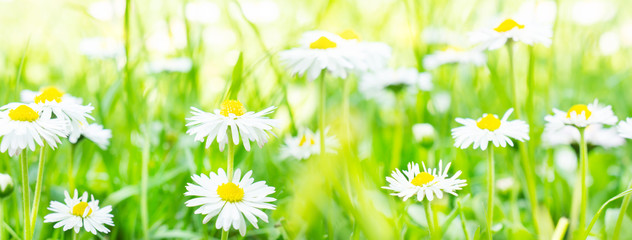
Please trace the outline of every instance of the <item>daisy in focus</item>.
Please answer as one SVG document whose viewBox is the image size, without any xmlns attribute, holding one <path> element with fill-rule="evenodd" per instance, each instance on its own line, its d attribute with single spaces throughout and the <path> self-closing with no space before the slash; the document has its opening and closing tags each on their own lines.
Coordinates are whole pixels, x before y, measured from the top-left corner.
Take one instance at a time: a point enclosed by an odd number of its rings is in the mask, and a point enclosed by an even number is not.
<svg viewBox="0 0 632 240">
<path fill-rule="evenodd" d="M 43 146 L 48 145 L 54 150 L 60 142 L 60 138 L 64 138 L 68 135 L 67 128 L 67 121 L 60 119 L 53 119 L 40 115 L 40 106 L 32 104 L 10 103 L 0 108 L 0 136 L 3 140 L 0 144 L 0 153 L 8 152 L 9 156 L 14 156 L 20 154 L 22 150 L 27 148 L 34 152 L 36 145 Z"/>
<path fill-rule="evenodd" d="M 88 193 L 84 192 L 80 197 L 77 190 L 75 190 L 72 199 L 67 191 L 64 192 L 65 198 L 64 203 L 52 200 L 48 209 L 53 212 L 44 217 L 44 223 L 55 223 L 54 228 L 58 228 L 62 227 L 64 232 L 65 231 L 72 229 L 77 233 L 83 228 L 87 231 L 95 235 L 99 232 L 108 233 L 111 231 L 105 225 L 114 226 L 112 219 L 113 215 L 111 214 L 112 208 L 111 206 L 99 207 L 99 201 L 94 199 L 95 198 L 91 194 L 90 201 L 88 201 Z"/>
<path fill-rule="evenodd" d="M 361 81 L 359 85 L 359 89 L 365 97 L 376 100 L 382 104 L 388 106 L 395 104 L 396 96 L 401 93 L 416 93 L 419 91 L 429 91 L 433 89 L 432 76 L 428 73 L 421 73 L 413 68 L 405 68 L 393 69 L 385 68 L 387 69 L 376 70 L 372 72 L 367 72 L 361 75 Z"/>
<path fill-rule="evenodd" d="M 554 123 L 547 123 L 541 138 L 544 144 L 549 146 L 566 145 L 580 145 L 580 131 L 575 127 L 567 125 L 561 127 L 561 128 Z M 594 146 L 599 146 L 605 148 L 617 147 L 623 145 L 625 141 L 618 133 L 616 128 L 605 128 L 600 123 L 587 126 L 585 132 L 585 137 L 587 144 Z"/>
<path fill-rule="evenodd" d="M 456 191 L 467 185 L 466 180 L 458 179 L 462 171 L 458 171 L 451 177 L 447 174 L 451 164 L 450 162 L 443 169 L 442 161 L 439 161 L 439 168 L 426 168 L 424 163 L 422 163 L 423 169 L 421 173 L 418 163 L 408 163 L 408 170 L 401 171 L 398 169 L 393 170 L 391 177 L 385 178 L 389 182 L 389 186 L 381 187 L 395 192 L 390 195 L 401 197 L 405 201 L 416 195 L 417 201 L 423 201 L 425 197 L 428 201 L 432 201 L 435 197 L 442 200 L 444 192 L 457 196 Z"/>
<path fill-rule="evenodd" d="M 544 26 L 535 22 L 524 19 L 515 19 L 508 18 L 501 22 L 491 29 L 485 29 L 474 32 L 470 34 L 470 41 L 475 44 L 479 44 L 480 49 L 493 50 L 503 47 L 508 41 L 521 42 L 528 45 L 541 44 L 548 47 L 552 41 L 552 26 Z"/>
<path fill-rule="evenodd" d="M 302 129 L 298 136 L 289 136 L 285 139 L 285 143 L 281 148 L 281 156 L 283 159 L 292 158 L 298 160 L 308 159 L 311 156 L 320 154 L 320 130 L 313 132 L 308 129 Z M 338 151 L 335 150 L 340 146 L 338 139 L 334 136 L 328 135 L 330 129 L 325 129 L 325 145 L 327 154 L 328 153 L 334 154 Z"/>
<path fill-rule="evenodd" d="M 486 62 L 486 55 L 482 51 L 474 49 L 469 50 L 453 47 L 449 47 L 445 49 L 425 56 L 423 62 L 424 67 L 428 70 L 432 70 L 437 68 L 443 65 L 450 64 L 471 64 L 477 66 L 483 66 Z"/>
<path fill-rule="evenodd" d="M 206 215 L 203 220 L 204 225 L 217 215 L 216 225 L 216 229 L 222 229 L 227 232 L 231 227 L 239 230 L 240 234 L 244 237 L 247 228 L 245 220 L 248 220 L 254 227 L 258 229 L 258 218 L 265 222 L 268 222 L 268 217 L 261 209 L 269 209 L 273 210 L 277 207 L 269 202 L 277 200 L 267 196 L 275 192 L 275 188 L 266 185 L 265 181 L 255 182 L 254 178 L 251 177 L 252 171 L 247 172 L 242 178 L 240 169 L 236 169 L 230 182 L 224 170 L 220 168 L 217 174 L 212 172 L 207 176 L 203 174 L 199 175 L 193 175 L 192 178 L 195 183 L 189 183 L 186 187 L 187 191 L 184 195 L 197 197 L 190 200 L 185 203 L 187 207 L 200 207 L 195 210 L 195 214 L 199 214 Z"/>
<path fill-rule="evenodd" d="M 88 125 L 87 119 L 94 119 L 90 114 L 94 108 L 90 105 L 82 105 L 82 99 L 66 94 L 54 87 L 48 87 L 35 94 L 35 97 L 26 102 L 34 102 L 39 107 L 40 111 L 39 113 L 45 118 L 53 118 L 53 117 L 67 121 L 69 123 L 68 128 L 69 134 L 68 138 L 71 143 L 76 143 L 81 134 L 81 127 Z M 33 91 L 23 91 L 20 96 L 25 100 L 29 100 L 24 98 L 32 96 Z"/>
<path fill-rule="evenodd" d="M 619 133 L 621 137 L 629 139 L 632 139 L 632 118 L 628 118 L 624 121 L 621 121 L 617 126 L 618 133 Z"/>
<path fill-rule="evenodd" d="M 101 150 L 106 150 L 110 144 L 110 140 L 112 137 L 112 132 L 110 129 L 106 129 L 100 124 L 93 123 L 81 128 L 82 129 L 80 141 L 83 137 L 84 138 L 89 140 L 96 144 Z"/>
<path fill-rule="evenodd" d="M 456 118 L 456 122 L 465 125 L 452 129 L 452 135 L 455 140 L 455 146 L 462 149 L 468 148 L 472 144 L 474 149 L 480 148 L 482 150 L 486 150 L 490 141 L 495 147 L 505 147 L 508 145 L 513 146 L 512 138 L 521 141 L 529 140 L 529 127 L 527 123 L 521 120 L 507 120 L 513 111 L 512 107 L 511 109 L 507 110 L 501 119 L 492 114 L 485 114 L 480 118 L 476 120 L 472 119 Z"/>
<path fill-rule="evenodd" d="M 343 45 L 345 44 L 340 44 L 343 40 L 341 37 L 334 34 L 327 34 L 327 36 L 322 35 L 317 38 L 312 40 L 307 44 L 303 44 L 299 47 L 283 51 L 279 53 L 279 58 L 283 65 L 289 70 L 291 75 L 297 75 L 301 77 L 306 75 L 308 80 L 312 81 L 321 75 L 321 71 L 325 70 L 334 76 L 345 79 L 354 67 L 353 63 L 357 63 L 360 58 L 353 50 Z M 302 39 L 310 39 L 312 33 L 308 32 Z"/>
<path fill-rule="evenodd" d="M 248 112 L 242 103 L 237 100 L 227 100 L 220 104 L 220 109 L 215 109 L 213 113 L 205 112 L 194 107 L 191 108 L 193 116 L 186 119 L 188 122 L 186 126 L 189 128 L 187 134 L 195 136 L 195 140 L 203 142 L 206 137 L 206 149 L 215 141 L 219 144 L 220 151 L 223 151 L 231 137 L 234 145 L 238 145 L 241 139 L 246 150 L 250 152 L 250 142 L 255 141 L 260 148 L 268 142 L 269 134 L 273 134 L 271 130 L 278 125 L 278 121 L 274 119 L 269 119 L 266 115 L 270 114 L 277 108 L 273 106 L 265 109 L 259 112 Z"/>
<path fill-rule="evenodd" d="M 599 104 L 597 99 L 592 103 L 587 105 L 579 104 L 572 106 L 567 112 L 556 109 L 553 109 L 553 115 L 546 116 L 547 126 L 553 129 L 561 128 L 567 125 L 573 126 L 579 128 L 584 128 L 592 124 L 613 125 L 617 123 L 618 119 L 614 114 L 611 106 L 604 106 Z"/>
</svg>

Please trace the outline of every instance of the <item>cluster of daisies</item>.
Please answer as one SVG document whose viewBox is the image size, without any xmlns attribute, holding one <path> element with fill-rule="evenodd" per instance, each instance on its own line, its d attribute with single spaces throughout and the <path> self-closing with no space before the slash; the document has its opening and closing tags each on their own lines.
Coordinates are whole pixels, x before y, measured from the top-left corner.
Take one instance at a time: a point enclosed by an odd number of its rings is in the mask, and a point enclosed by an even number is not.
<svg viewBox="0 0 632 240">
<path fill-rule="evenodd" d="M 111 131 L 96 123 L 89 123 L 89 120 L 95 120 L 90 114 L 95 109 L 90 104 L 83 105 L 83 100 L 66 93 L 54 87 L 48 87 L 37 91 L 25 90 L 21 92 L 21 102 L 10 103 L 0 107 L 0 152 L 7 153 L 11 157 L 20 155 L 26 150 L 35 151 L 38 146 L 42 150 L 47 146 L 54 150 L 61 144 L 63 139 L 67 139 L 71 144 L 76 144 L 83 139 L 87 139 L 93 142 L 101 149 L 105 149 L 110 145 Z M 45 217 L 45 222 L 55 222 L 54 228 L 63 227 L 63 231 L 71 229 L 78 233 L 82 228 L 96 235 L 99 232 L 108 233 L 109 231 L 104 225 L 113 225 L 110 205 L 101 209 L 93 196 L 89 202 L 86 193 L 79 197 L 76 191 L 72 199 L 66 191 L 64 203 L 53 201 L 48 209 L 53 212 Z M 35 204 L 33 211 L 37 211 Z M 27 235 L 32 233 L 25 231 Z"/>
</svg>

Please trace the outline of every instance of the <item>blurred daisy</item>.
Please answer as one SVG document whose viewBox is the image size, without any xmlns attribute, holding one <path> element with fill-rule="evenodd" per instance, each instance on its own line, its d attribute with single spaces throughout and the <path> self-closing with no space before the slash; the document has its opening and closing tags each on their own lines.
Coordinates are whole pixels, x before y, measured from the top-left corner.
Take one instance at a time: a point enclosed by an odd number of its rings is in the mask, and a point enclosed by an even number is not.
<svg viewBox="0 0 632 240">
<path fill-rule="evenodd" d="M 2 173 L 0 173 L 0 201 L 4 198 L 8 196 L 13 192 L 14 188 L 14 184 L 13 180 L 10 175 Z"/>
<path fill-rule="evenodd" d="M 94 108 L 90 105 L 82 105 L 82 100 L 64 93 L 55 87 L 47 87 L 38 92 L 34 98 L 31 101 L 37 105 L 43 118 L 58 118 L 66 121 L 69 123 L 68 128 L 69 134 L 68 138 L 71 143 L 76 143 L 81 134 L 81 128 L 88 124 L 86 119 L 94 119 L 90 114 Z M 20 96 L 24 98 L 31 95 L 32 91 L 23 91 Z"/>
<path fill-rule="evenodd" d="M 451 177 L 448 176 L 448 171 L 451 163 L 448 163 L 444 169 L 441 160 L 439 163 L 439 168 L 426 168 L 422 161 L 423 172 L 420 172 L 419 164 L 410 162 L 408 165 L 408 170 L 400 171 L 399 169 L 395 169 L 390 177 L 385 178 L 389 182 L 389 186 L 381 187 L 395 192 L 390 194 L 392 195 L 400 197 L 405 201 L 416 195 L 417 201 L 423 201 L 425 197 L 431 202 L 435 197 L 442 200 L 444 192 L 457 196 L 456 191 L 467 185 L 466 180 L 458 179 L 462 171 L 458 171 Z"/>
<path fill-rule="evenodd" d="M 566 112 L 557 109 L 553 109 L 553 115 L 549 115 L 545 117 L 548 126 L 553 129 L 557 128 L 561 128 L 565 125 L 571 125 L 580 128 L 586 127 L 591 124 L 614 125 L 619 120 L 614 114 L 611 106 L 603 106 L 598 103 L 597 99 L 591 104 L 586 105 L 582 104 L 578 104 L 573 106 Z"/>
<path fill-rule="evenodd" d="M 112 59 L 124 56 L 125 51 L 124 46 L 121 42 L 111 38 L 96 37 L 94 38 L 88 38 L 82 39 L 79 45 L 79 51 L 87 57 L 97 59 Z"/>
<path fill-rule="evenodd" d="M 618 127 L 617 125 L 618 132 L 620 135 L 620 136 L 628 139 L 632 139 L 632 118 L 628 118 L 624 121 L 619 122 Z"/>
<path fill-rule="evenodd" d="M 429 91 L 433 89 L 432 76 L 428 73 L 421 73 L 413 68 L 406 68 L 392 69 L 388 68 L 371 72 L 367 72 L 361 75 L 361 81 L 359 85 L 359 89 L 365 97 L 376 100 L 386 106 L 395 105 L 396 95 L 403 92 L 416 93 L 419 91 Z"/>
<path fill-rule="evenodd" d="M 543 26 L 531 21 L 517 19 L 515 20 L 510 18 L 505 20 L 492 29 L 484 29 L 470 34 L 470 41 L 476 44 L 480 44 L 480 48 L 490 50 L 497 49 L 504 46 L 509 41 L 521 42 L 529 45 L 540 44 L 547 46 L 551 45 L 552 30 L 550 26 Z"/>
<path fill-rule="evenodd" d="M 55 223 L 54 228 L 58 228 L 63 227 L 63 232 L 72 229 L 78 234 L 82 227 L 88 232 L 97 235 L 97 232 L 109 233 L 111 231 L 104 225 L 115 226 L 112 220 L 113 214 L 109 213 L 113 210 L 111 206 L 99 207 L 99 201 L 94 199 L 94 195 L 90 195 L 92 200 L 88 201 L 88 193 L 85 192 L 79 197 L 77 190 L 75 190 L 72 199 L 67 191 L 64 192 L 65 198 L 63 203 L 56 201 L 51 201 L 50 205 L 48 209 L 53 212 L 44 217 L 44 223 Z"/>
<path fill-rule="evenodd" d="M 440 51 L 436 51 L 435 53 L 424 56 L 423 62 L 424 68 L 430 70 L 435 69 L 443 65 L 448 64 L 472 64 L 476 66 L 483 66 L 486 62 L 486 57 L 484 53 L 479 50 L 471 49 L 473 50 L 466 50 L 459 48 L 451 47 Z"/>
<path fill-rule="evenodd" d="M 260 209 L 275 209 L 275 205 L 269 203 L 277 200 L 267 196 L 275 192 L 275 188 L 266 185 L 265 181 L 254 182 L 254 178 L 251 177 L 252 171 L 247 172 L 242 178 L 240 169 L 236 169 L 233 175 L 232 181 L 228 181 L 227 175 L 221 167 L 216 174 L 211 172 L 208 177 L 204 174 L 191 176 L 195 183 L 189 183 L 186 187 L 187 191 L 185 196 L 195 196 L 196 198 L 190 200 L 185 203 L 187 207 L 194 207 L 201 206 L 194 213 L 199 214 L 206 215 L 203 220 L 204 224 L 208 223 L 213 217 L 218 216 L 215 225 L 217 229 L 222 229 L 227 232 L 231 227 L 239 230 L 240 234 L 244 237 L 247 228 L 245 218 L 256 228 L 258 228 L 258 218 L 265 222 L 268 222 L 268 216 Z"/>
<path fill-rule="evenodd" d="M 543 144 L 551 146 L 563 145 L 580 144 L 580 132 L 576 127 L 565 125 L 561 127 L 557 126 L 557 124 L 548 122 L 546 125 L 542 136 Z M 585 138 L 588 145 L 599 146 L 606 148 L 610 148 L 620 146 L 624 144 L 624 139 L 618 135 L 616 128 L 605 128 L 600 123 L 587 126 L 585 132 Z"/>
<path fill-rule="evenodd" d="M 146 65 L 147 71 L 148 73 L 152 73 L 173 72 L 186 73 L 190 71 L 192 67 L 193 63 L 192 63 L 191 59 L 182 57 L 182 58 L 163 59 L 150 62 Z"/>
<path fill-rule="evenodd" d="M 425 123 L 418 123 L 413 125 L 412 129 L 413 135 L 415 140 L 423 146 L 427 147 L 431 147 L 434 143 L 436 138 L 437 138 L 437 133 L 435 129 L 431 124 Z"/>
<path fill-rule="evenodd" d="M 529 140 L 528 131 L 529 133 L 529 127 L 527 123 L 521 120 L 515 120 L 509 121 L 507 120 L 513 111 L 513 107 L 512 109 L 507 110 L 501 120 L 496 115 L 490 114 L 485 114 L 477 120 L 471 119 L 456 118 L 456 122 L 463 124 L 463 126 L 452 129 L 452 135 L 455 140 L 455 146 L 464 149 L 473 144 L 473 148 L 476 149 L 480 147 L 481 150 L 486 150 L 490 141 L 497 147 L 506 147 L 507 144 L 513 146 L 512 138 L 521 141 Z"/>
<path fill-rule="evenodd" d="M 100 148 L 103 150 L 106 150 L 110 143 L 110 140 L 112 136 L 112 133 L 110 129 L 105 129 L 101 124 L 92 123 L 82 128 L 81 137 L 84 137 L 89 140 L 93 142 Z"/>
<path fill-rule="evenodd" d="M 61 143 L 60 138 L 65 138 L 67 135 L 67 122 L 62 119 L 50 119 L 50 117 L 44 117 L 37 113 L 41 110 L 38 105 L 30 104 L 10 103 L 0 108 L 0 137 L 2 137 L 2 141 L 0 144 L 0 152 L 7 152 L 11 156 L 17 155 L 23 150 L 27 148 L 34 152 L 36 145 L 42 146 L 49 145 L 52 149 L 56 148 L 58 143 Z"/>
<path fill-rule="evenodd" d="M 313 80 L 320 76 L 321 72 L 325 70 L 332 74 L 334 77 L 347 78 L 349 71 L 354 68 L 353 62 L 357 62 L 358 56 L 353 55 L 354 52 L 340 44 L 342 38 L 334 34 L 333 35 L 321 36 L 317 39 L 312 41 L 307 45 L 288 50 L 283 51 L 279 53 L 280 61 L 285 65 L 292 75 L 297 75 L 302 76 L 306 75 L 308 80 Z M 308 32 L 307 34 L 312 34 Z"/>
<path fill-rule="evenodd" d="M 320 152 L 320 131 L 313 132 L 308 129 L 303 129 L 299 135 L 294 137 L 289 135 L 285 140 L 285 144 L 281 148 L 281 157 L 284 159 L 289 158 L 293 158 L 299 160 L 307 159 L 312 155 L 318 155 Z M 325 142 L 326 152 L 334 154 L 337 152 L 335 148 L 338 148 L 340 144 L 337 138 L 333 136 L 328 135 L 330 129 L 325 129 Z"/>
<path fill-rule="evenodd" d="M 219 145 L 220 151 L 223 151 L 225 146 L 229 140 L 229 133 L 232 133 L 232 140 L 235 145 L 239 144 L 240 136 L 246 150 L 250 152 L 250 141 L 255 141 L 261 148 L 268 140 L 268 134 L 274 134 L 270 131 L 278 124 L 277 120 L 266 117 L 264 116 L 272 113 L 277 107 L 269 107 L 259 112 L 247 112 L 243 104 L 237 100 L 226 100 L 220 105 L 220 109 L 216 109 L 213 113 L 208 113 L 193 107 L 191 112 L 194 116 L 186 119 L 188 122 L 186 126 L 190 129 L 186 133 L 195 136 L 195 140 L 203 142 L 206 137 L 206 149 L 216 140 Z"/>
</svg>

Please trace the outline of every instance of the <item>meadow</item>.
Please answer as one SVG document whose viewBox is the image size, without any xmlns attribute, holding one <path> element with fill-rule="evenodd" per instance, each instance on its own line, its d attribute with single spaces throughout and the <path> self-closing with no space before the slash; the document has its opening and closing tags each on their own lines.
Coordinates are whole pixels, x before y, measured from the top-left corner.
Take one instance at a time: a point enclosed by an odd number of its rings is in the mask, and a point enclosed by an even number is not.
<svg viewBox="0 0 632 240">
<path fill-rule="evenodd" d="M 499 0 L 339 0 L 317 1 L 266 0 L 122 0 L 88 1 L 0 0 L 0 110 L 0 239 L 477 239 L 632 239 L 630 200 L 632 191 L 632 119 L 632 80 L 632 0 L 606 0 L 505 1 Z"/>
</svg>

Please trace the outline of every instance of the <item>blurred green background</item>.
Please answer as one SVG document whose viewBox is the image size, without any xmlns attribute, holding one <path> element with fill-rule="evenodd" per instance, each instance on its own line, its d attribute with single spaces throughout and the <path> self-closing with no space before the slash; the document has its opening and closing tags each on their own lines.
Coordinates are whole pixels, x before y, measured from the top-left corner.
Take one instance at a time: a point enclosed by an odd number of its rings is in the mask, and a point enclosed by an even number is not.
<svg viewBox="0 0 632 240">
<path fill-rule="evenodd" d="M 191 1 L 131 0 L 126 16 L 125 1 L 70 1 L 0 0 L 0 105 L 19 100 L 19 91 L 54 85 L 96 107 L 93 116 L 113 133 L 112 144 L 105 152 L 85 140 L 73 148 L 67 141 L 57 150 L 48 152 L 40 216 L 35 232 L 36 239 L 62 239 L 70 236 L 41 221 L 50 200 L 61 201 L 68 186 L 66 160 L 75 158 L 77 189 L 95 194 L 102 204 L 112 205 L 115 225 L 110 234 L 96 239 L 207 239 L 220 238 L 213 221 L 203 226 L 201 217 L 185 206 L 185 186 L 193 175 L 225 168 L 225 153 L 220 153 L 215 143 L 208 150 L 185 134 L 185 121 L 191 105 L 209 111 L 219 107 L 240 52 L 244 54 L 245 71 L 238 99 L 250 110 L 259 110 L 272 105 L 280 107 L 273 116 L 283 122 L 269 144 L 248 152 L 239 146 L 235 160 L 236 167 L 254 171 L 254 178 L 275 187 L 278 209 L 270 212 L 270 223 L 249 229 L 246 239 L 417 239 L 429 237 L 422 205 L 411 200 L 404 202 L 381 188 L 394 168 L 404 168 L 408 162 L 422 162 L 434 167 L 440 159 L 452 162 L 452 173 L 460 169 L 469 185 L 456 197 L 448 196 L 432 202 L 448 239 L 464 239 L 458 209 L 460 203 L 470 235 L 485 232 L 486 177 L 485 153 L 477 150 L 456 150 L 449 129 L 458 126 L 454 117 L 478 118 L 483 113 L 503 114 L 515 98 L 524 100 L 526 95 L 514 95 L 510 83 L 506 48 L 488 52 L 487 66 L 449 65 L 432 71 L 435 90 L 410 95 L 396 106 L 385 106 L 366 98 L 357 91 L 358 77 L 353 75 L 347 80 L 327 79 L 327 122 L 344 147 L 336 154 L 321 162 L 317 156 L 304 161 L 280 160 L 279 150 L 286 135 L 296 135 L 296 127 L 317 128 L 317 85 L 307 80 L 289 76 L 278 61 L 277 52 L 296 46 L 302 32 L 317 29 L 339 32 L 351 28 L 365 40 L 386 42 L 393 48 L 392 67 L 415 67 L 423 71 L 423 56 L 451 45 L 467 45 L 467 33 L 490 26 L 497 19 L 507 18 L 520 11 L 536 11 L 555 28 L 551 47 L 533 47 L 535 74 L 533 130 L 529 146 L 533 148 L 542 236 L 549 237 L 559 218 L 569 216 L 577 156 L 572 146 L 546 147 L 540 143 L 545 117 L 555 107 L 564 110 L 577 103 L 590 103 L 596 98 L 612 106 L 619 119 L 631 115 L 632 18 L 630 1 L 514 1 L 468 0 L 448 1 L 426 0 L 361 0 L 295 1 L 287 0 Z M 530 214 L 517 148 L 498 149 L 496 159 L 497 179 L 506 183 L 497 195 L 495 220 L 498 239 L 537 239 Z M 589 219 L 603 202 L 626 189 L 631 178 L 631 144 L 612 149 L 594 148 L 589 154 Z M 416 142 L 411 130 L 414 123 L 431 123 L 439 134 L 430 148 Z M 620 201 L 614 201 L 592 231 L 605 240 L 616 218 Z M 19 187 L 6 202 L 7 224 L 20 234 Z M 516 78 L 525 83 L 530 49 L 520 44 L 515 51 Z M 142 159 L 148 160 L 148 213 L 139 212 Z M 0 169 L 19 181 L 18 160 L 1 153 Z M 36 178 L 36 153 L 29 154 L 32 189 Z M 345 100 L 349 105 L 349 125 L 342 116 Z M 622 236 L 632 237 L 632 230 L 623 228 Z M 82 234 L 81 239 L 93 239 L 93 234 Z M 232 230 L 231 238 L 243 238 Z"/>
</svg>

